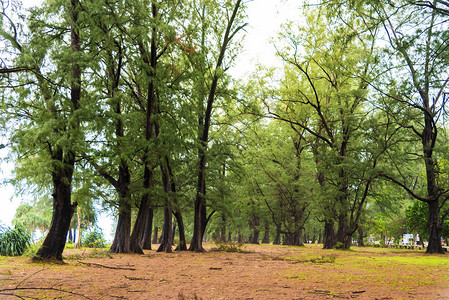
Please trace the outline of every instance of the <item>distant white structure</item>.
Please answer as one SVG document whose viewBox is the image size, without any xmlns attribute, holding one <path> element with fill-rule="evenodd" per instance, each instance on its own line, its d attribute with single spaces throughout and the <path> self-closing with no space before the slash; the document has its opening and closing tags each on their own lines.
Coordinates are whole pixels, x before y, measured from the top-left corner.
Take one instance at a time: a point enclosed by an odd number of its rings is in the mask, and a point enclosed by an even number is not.
<svg viewBox="0 0 449 300">
<path fill-rule="evenodd" d="M 417 233 L 416 237 L 412 234 L 404 234 L 403 237 L 403 244 L 406 245 L 416 245 L 416 244 L 420 239 L 419 235 Z"/>
</svg>

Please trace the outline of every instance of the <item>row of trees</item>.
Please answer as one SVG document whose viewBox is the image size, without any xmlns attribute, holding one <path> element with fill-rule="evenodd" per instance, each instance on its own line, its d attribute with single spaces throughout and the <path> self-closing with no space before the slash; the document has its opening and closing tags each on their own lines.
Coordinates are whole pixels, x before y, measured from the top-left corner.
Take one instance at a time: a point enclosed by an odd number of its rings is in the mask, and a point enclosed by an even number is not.
<svg viewBox="0 0 449 300">
<path fill-rule="evenodd" d="M 1 35 L 4 42 L 2 66 L 0 70 L 2 125 L 10 133 L 8 146 L 16 161 L 15 183 L 40 199 L 51 198 L 53 205 L 51 225 L 37 257 L 60 260 L 75 209 L 80 227 L 82 214 L 92 221 L 95 203 L 112 208 L 118 218 L 111 251 L 117 253 L 139 253 L 150 248 L 154 209 L 163 210 L 163 227 L 160 251 L 172 252 L 174 217 L 179 233 L 178 249 L 194 251 L 203 251 L 202 240 L 208 229 L 218 239 L 228 239 L 231 231 L 239 235 L 251 228 L 250 242 L 259 242 L 261 229 L 265 230 L 264 241 L 275 228 L 275 243 L 283 235 L 285 244 L 302 245 L 305 227 L 310 235 L 323 234 L 324 248 L 349 248 L 356 231 L 362 238 L 376 211 L 399 210 L 412 198 L 427 204 L 428 253 L 442 253 L 441 234 L 448 213 L 446 169 L 445 89 L 448 79 L 446 12 L 444 2 L 424 3 L 365 1 L 328 1 L 322 5 L 304 8 L 306 25 L 290 23 L 283 26 L 276 46 L 285 66 L 276 70 L 259 69 L 246 83 L 236 82 L 228 73 L 240 48 L 245 24 L 245 5 L 241 0 L 231 1 L 148 1 L 126 0 L 114 1 L 54 0 L 34 9 L 22 21 L 19 7 L 5 0 L 1 4 Z"/>
</svg>

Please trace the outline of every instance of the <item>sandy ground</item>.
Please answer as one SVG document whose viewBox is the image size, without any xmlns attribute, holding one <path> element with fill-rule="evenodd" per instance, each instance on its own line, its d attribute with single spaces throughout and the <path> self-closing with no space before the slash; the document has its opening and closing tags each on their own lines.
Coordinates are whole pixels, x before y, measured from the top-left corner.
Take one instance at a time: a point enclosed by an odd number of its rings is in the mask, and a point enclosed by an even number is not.
<svg viewBox="0 0 449 300">
<path fill-rule="evenodd" d="M 262 245 L 247 245 L 243 247 L 244 253 L 237 253 L 209 251 L 205 253 L 179 252 L 169 254 L 146 251 L 145 255 L 123 254 L 106 254 L 103 249 L 100 254 L 92 254 L 91 250 L 68 250 L 64 252 L 66 264 L 33 264 L 26 258 L 0 257 L 0 299 L 183 299 L 323 299 L 332 298 L 353 299 L 449 299 L 449 255 L 439 256 L 428 256 L 421 251 L 385 250 L 374 248 L 359 249 L 355 248 L 351 251 L 322 250 L 319 245 L 308 245 L 304 247 L 293 247 Z M 209 250 L 215 245 L 208 245 Z"/>
</svg>

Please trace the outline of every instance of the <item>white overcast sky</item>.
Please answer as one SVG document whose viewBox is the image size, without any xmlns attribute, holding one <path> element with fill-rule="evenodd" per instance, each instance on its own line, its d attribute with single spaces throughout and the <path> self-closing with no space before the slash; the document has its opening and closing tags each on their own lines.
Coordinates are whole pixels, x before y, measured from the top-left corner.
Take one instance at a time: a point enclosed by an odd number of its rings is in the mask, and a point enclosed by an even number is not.
<svg viewBox="0 0 449 300">
<path fill-rule="evenodd" d="M 253 72 L 257 64 L 261 64 L 267 66 L 273 66 L 281 63 L 275 56 L 275 49 L 270 43 L 270 39 L 276 36 L 282 24 L 288 21 L 293 21 L 300 20 L 300 7 L 302 4 L 302 0 L 254 0 L 247 2 L 248 8 L 248 25 L 246 28 L 246 35 L 243 52 L 239 55 L 235 64 L 231 71 L 235 76 L 242 77 Z M 14 197 L 14 189 L 9 185 L 0 185 L 0 225 L 5 225 L 10 226 L 16 209 L 23 199 L 20 197 Z M 11 176 L 11 165 L 0 160 L 0 183 Z M 111 230 L 110 223 L 104 220 L 100 220 L 100 226 L 108 236 Z M 39 5 L 43 0 L 23 0 L 24 7 Z M 7 149 L 0 149 L 0 158 L 5 157 Z"/>
</svg>

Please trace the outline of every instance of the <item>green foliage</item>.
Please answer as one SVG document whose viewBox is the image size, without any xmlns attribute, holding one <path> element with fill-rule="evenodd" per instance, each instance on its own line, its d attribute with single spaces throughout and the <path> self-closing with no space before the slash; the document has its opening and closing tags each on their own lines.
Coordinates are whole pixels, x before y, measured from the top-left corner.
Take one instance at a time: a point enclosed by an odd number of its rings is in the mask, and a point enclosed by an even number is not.
<svg viewBox="0 0 449 300">
<path fill-rule="evenodd" d="M 29 245 L 29 247 L 23 252 L 22 256 L 30 258 L 35 258 L 36 256 L 36 254 L 41 247 L 42 243 L 43 242 L 37 242 L 39 243 Z"/>
<path fill-rule="evenodd" d="M 12 228 L 0 228 L 0 255 L 9 256 L 18 256 L 22 255 L 29 245 L 30 245 L 31 237 L 22 226 L 17 225 Z"/>
<path fill-rule="evenodd" d="M 406 209 L 406 215 L 407 225 L 411 231 L 419 233 L 420 237 L 424 239 L 424 240 L 428 239 L 428 235 L 429 233 L 427 225 L 428 207 L 427 203 L 420 201 L 416 201 Z M 446 217 L 443 223 L 442 238 L 449 238 L 449 218 Z M 444 216 L 443 209 L 440 214 L 440 218 Z"/>
<path fill-rule="evenodd" d="M 93 248 L 103 248 L 105 245 L 105 239 L 104 239 L 102 231 L 97 227 L 95 227 L 94 230 L 86 234 L 83 238 L 81 244 L 86 247 Z"/>
<path fill-rule="evenodd" d="M 344 243 L 340 242 L 336 242 L 335 249 L 344 249 Z"/>
<path fill-rule="evenodd" d="M 248 251 L 243 250 L 243 245 L 242 243 L 230 242 L 226 242 L 216 241 L 215 243 L 217 247 L 211 249 L 212 251 L 223 252 L 234 252 L 243 253 Z"/>
</svg>

